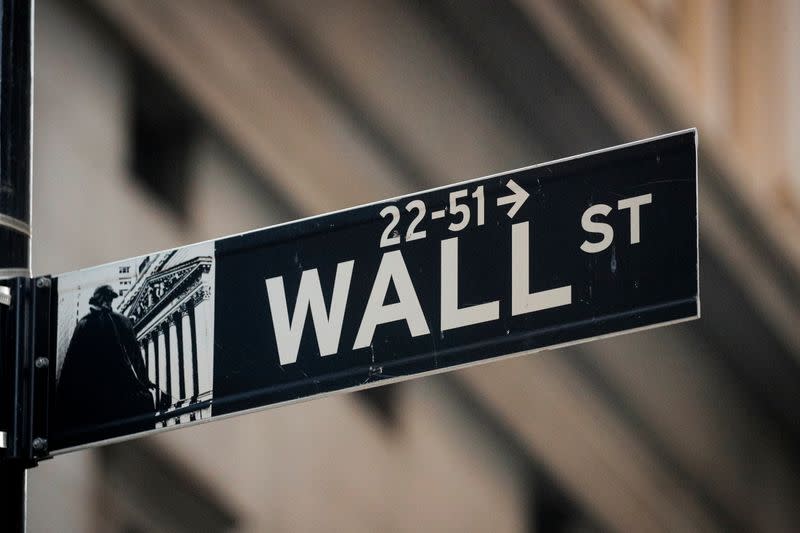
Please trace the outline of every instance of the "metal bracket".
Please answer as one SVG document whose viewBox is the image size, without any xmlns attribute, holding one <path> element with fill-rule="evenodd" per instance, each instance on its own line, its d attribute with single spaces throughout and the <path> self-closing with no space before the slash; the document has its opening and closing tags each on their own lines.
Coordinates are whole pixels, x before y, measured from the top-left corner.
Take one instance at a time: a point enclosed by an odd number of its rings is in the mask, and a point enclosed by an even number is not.
<svg viewBox="0 0 800 533">
<path fill-rule="evenodd" d="M 0 286 L 0 304 L 7 307 L 11 305 L 11 292 L 9 287 L 4 286 Z"/>
<path fill-rule="evenodd" d="M 5 286 L 0 286 L 0 306 L 5 307 L 9 307 L 11 304 L 11 291 L 9 287 Z M 7 448 L 7 432 L 4 430 L 0 430 L 0 450 L 3 450 Z"/>
<path fill-rule="evenodd" d="M 18 278 L 2 281 L 8 285 L 0 288 L 0 299 L 5 293 L 9 304 L 0 305 L 0 433 L 6 433 L 0 438 L 0 459 L 22 461 L 29 467 L 35 466 L 38 461 L 48 457 L 50 386 L 54 381 L 55 374 L 53 337 L 51 333 L 51 311 L 54 307 L 52 281 L 49 277 L 33 278 Z"/>
</svg>

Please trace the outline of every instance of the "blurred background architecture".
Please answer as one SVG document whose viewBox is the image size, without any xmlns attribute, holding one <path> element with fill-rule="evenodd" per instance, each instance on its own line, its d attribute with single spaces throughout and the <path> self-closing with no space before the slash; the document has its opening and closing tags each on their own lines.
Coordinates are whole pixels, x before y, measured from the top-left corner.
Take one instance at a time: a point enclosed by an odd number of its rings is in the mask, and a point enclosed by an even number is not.
<svg viewBox="0 0 800 533">
<path fill-rule="evenodd" d="M 29 523 L 32 532 L 491 531 L 792 531 L 800 521 L 800 95 L 800 2 L 793 0 L 425 0 L 250 0 L 36 0 L 33 228 L 33 273 L 62 272 L 341 208 L 693 126 L 700 131 L 701 321 L 264 412 L 57 458 L 39 465 L 29 475 Z"/>
</svg>

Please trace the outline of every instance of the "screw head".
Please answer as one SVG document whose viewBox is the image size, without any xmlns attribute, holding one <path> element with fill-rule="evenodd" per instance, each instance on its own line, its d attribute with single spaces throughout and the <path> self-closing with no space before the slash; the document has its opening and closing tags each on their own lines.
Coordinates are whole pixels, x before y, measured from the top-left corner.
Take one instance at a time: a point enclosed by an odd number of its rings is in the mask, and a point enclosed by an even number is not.
<svg viewBox="0 0 800 533">
<path fill-rule="evenodd" d="M 36 284 L 37 288 L 43 288 L 50 287 L 51 283 L 51 279 L 44 277 L 37 279 Z"/>
<path fill-rule="evenodd" d="M 49 359 L 46 357 L 39 357 L 35 359 L 34 364 L 36 368 L 41 369 L 46 368 L 49 364 Z"/>
<path fill-rule="evenodd" d="M 32 444 L 33 449 L 37 451 L 42 451 L 46 449 L 48 444 L 47 439 L 41 438 L 42 437 L 38 437 L 33 439 Z"/>
</svg>

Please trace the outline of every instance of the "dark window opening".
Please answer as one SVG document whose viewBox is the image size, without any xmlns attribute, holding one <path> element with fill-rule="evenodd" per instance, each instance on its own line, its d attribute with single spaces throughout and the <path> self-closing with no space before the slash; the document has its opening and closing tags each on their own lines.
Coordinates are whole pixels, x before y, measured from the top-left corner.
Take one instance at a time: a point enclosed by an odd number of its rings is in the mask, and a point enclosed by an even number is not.
<svg viewBox="0 0 800 533">
<path fill-rule="evenodd" d="M 540 472 L 531 475 L 534 487 L 534 493 L 528 506 L 529 514 L 529 531 L 534 532 L 552 532 L 556 533 L 579 532 L 596 532 L 602 530 L 583 513 L 579 506 L 546 475 Z"/>
<path fill-rule="evenodd" d="M 102 493 L 100 515 L 106 531 L 145 533 L 153 531 L 228 533 L 236 529 L 237 522 L 234 512 L 217 497 L 216 493 L 184 468 L 168 459 L 151 446 L 138 441 L 99 448 L 101 483 L 98 489 Z"/>
<path fill-rule="evenodd" d="M 398 407 L 398 402 L 401 384 L 395 384 L 393 385 L 386 385 L 368 389 L 356 393 L 356 398 L 371 412 L 377 417 L 384 427 L 389 428 L 394 428 L 398 421 L 399 416 Z"/>
<path fill-rule="evenodd" d="M 161 201 L 171 208 L 181 219 L 187 216 L 187 196 L 189 188 L 191 155 L 198 129 L 198 118 L 184 98 L 161 74 L 141 60 L 134 60 L 132 70 L 132 101 L 130 113 L 130 162 L 132 175 Z"/>
</svg>

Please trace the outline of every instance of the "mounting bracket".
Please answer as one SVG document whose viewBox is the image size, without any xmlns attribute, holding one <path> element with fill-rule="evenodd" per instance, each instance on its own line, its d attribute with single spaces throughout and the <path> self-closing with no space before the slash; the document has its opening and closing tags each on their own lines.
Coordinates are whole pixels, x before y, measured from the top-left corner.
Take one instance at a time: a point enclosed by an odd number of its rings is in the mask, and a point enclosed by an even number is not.
<svg viewBox="0 0 800 533">
<path fill-rule="evenodd" d="M 50 384 L 55 382 L 55 363 L 54 336 L 50 335 L 51 321 L 51 311 L 54 307 L 52 285 L 52 279 L 46 276 L 37 278 L 15 278 L 2 281 L 0 287 L 0 461 L 21 461 L 27 467 L 36 466 L 39 460 L 49 458 L 48 441 L 48 416 L 51 401 Z"/>
</svg>

